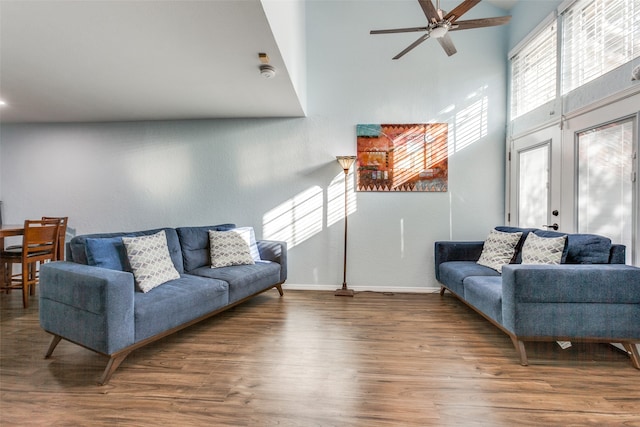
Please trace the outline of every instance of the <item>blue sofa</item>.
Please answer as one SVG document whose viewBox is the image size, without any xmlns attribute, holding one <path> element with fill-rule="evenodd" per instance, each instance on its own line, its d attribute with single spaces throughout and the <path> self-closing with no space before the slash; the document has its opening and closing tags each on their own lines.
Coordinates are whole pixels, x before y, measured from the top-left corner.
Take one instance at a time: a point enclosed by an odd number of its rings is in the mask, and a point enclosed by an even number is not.
<svg viewBox="0 0 640 427">
<path fill-rule="evenodd" d="M 640 343 L 640 268 L 625 265 L 625 246 L 612 243 L 607 237 L 585 234 L 567 234 L 565 247 L 562 253 L 562 263 L 553 265 L 521 264 L 522 246 L 529 232 L 542 237 L 557 237 L 565 234 L 545 230 L 508 227 L 495 227 L 499 231 L 508 233 L 522 232 L 522 236 L 515 248 L 515 254 L 510 263 L 502 267 L 502 273 L 477 263 L 483 250 L 484 241 L 435 241 L 435 277 L 441 285 L 441 296 L 447 290 L 504 332 L 511 338 L 523 366 L 528 364 L 524 341 L 582 341 L 620 343 L 629 352 L 633 366 L 640 370 L 640 356 L 636 344 Z"/>
<path fill-rule="evenodd" d="M 109 362 L 98 384 L 106 384 L 115 370 L 132 351 L 234 306 L 258 294 L 275 287 L 283 296 L 282 285 L 287 277 L 287 250 L 285 241 L 256 241 L 260 260 L 252 264 L 210 268 L 208 230 L 224 231 L 235 227 L 231 223 L 211 226 L 169 228 L 123 233 L 111 233 L 76 236 L 68 242 L 66 260 L 42 265 L 40 272 L 40 323 L 42 328 L 53 335 L 46 357 L 50 357 L 58 343 L 63 339 L 109 357 Z M 133 273 L 126 269 L 126 251 L 122 243 L 122 237 L 153 235 L 162 230 L 165 232 L 169 254 L 179 276 L 145 293 L 136 289 Z"/>
</svg>

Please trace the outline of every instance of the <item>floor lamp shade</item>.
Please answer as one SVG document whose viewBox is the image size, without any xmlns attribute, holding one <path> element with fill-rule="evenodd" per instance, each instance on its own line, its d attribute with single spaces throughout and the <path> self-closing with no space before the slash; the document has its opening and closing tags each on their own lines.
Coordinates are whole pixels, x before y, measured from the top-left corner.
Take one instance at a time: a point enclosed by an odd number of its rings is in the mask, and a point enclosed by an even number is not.
<svg viewBox="0 0 640 427">
<path fill-rule="evenodd" d="M 347 242 L 348 200 L 348 184 L 347 179 L 349 170 L 356 160 L 356 156 L 337 156 L 336 158 L 341 167 L 343 168 L 345 185 L 344 194 L 345 201 L 344 214 L 344 248 L 343 271 L 343 283 L 341 288 L 337 289 L 334 295 L 339 296 L 349 296 L 353 297 L 354 293 L 353 290 L 348 289 L 346 278 L 347 264 Z"/>
<path fill-rule="evenodd" d="M 338 162 L 341 166 L 345 172 L 346 175 L 348 171 L 355 161 L 356 160 L 356 156 L 337 156 L 336 158 Z"/>
</svg>

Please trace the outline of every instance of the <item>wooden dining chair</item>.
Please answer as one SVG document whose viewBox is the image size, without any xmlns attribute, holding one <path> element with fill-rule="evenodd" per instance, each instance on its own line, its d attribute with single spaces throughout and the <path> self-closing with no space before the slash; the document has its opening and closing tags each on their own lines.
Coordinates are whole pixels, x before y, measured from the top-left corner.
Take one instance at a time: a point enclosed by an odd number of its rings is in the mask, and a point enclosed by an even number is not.
<svg viewBox="0 0 640 427">
<path fill-rule="evenodd" d="M 47 217 L 43 216 L 41 220 L 58 220 L 60 224 L 59 230 L 59 234 L 57 243 L 56 258 L 55 260 L 61 260 L 61 261 L 65 259 L 65 243 L 68 220 L 68 217 Z"/>
<path fill-rule="evenodd" d="M 68 221 L 68 217 L 48 217 L 44 216 L 40 219 L 45 220 L 58 220 L 60 223 L 58 242 L 58 246 L 56 251 L 57 255 L 56 260 L 65 260 L 65 245 L 66 233 Z M 21 250 L 23 245 L 11 245 L 4 250 L 10 251 Z"/>
<path fill-rule="evenodd" d="M 57 260 L 58 254 L 58 243 L 60 224 L 60 219 L 25 220 L 24 227 L 23 243 L 21 249 L 5 249 L 0 254 L 0 260 L 5 266 L 4 290 L 8 293 L 12 289 L 22 289 L 23 295 L 23 307 L 27 309 L 29 302 L 29 295 L 34 295 L 39 276 L 39 265 L 45 262 Z M 21 263 L 21 272 L 13 275 L 13 264 Z"/>
</svg>

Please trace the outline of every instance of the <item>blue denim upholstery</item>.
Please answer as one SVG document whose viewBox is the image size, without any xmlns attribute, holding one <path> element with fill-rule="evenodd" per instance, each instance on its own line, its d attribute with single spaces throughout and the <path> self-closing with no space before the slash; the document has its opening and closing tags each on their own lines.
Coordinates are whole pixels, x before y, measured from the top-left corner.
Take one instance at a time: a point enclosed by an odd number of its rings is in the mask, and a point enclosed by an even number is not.
<svg viewBox="0 0 640 427">
<path fill-rule="evenodd" d="M 610 239 L 603 236 L 588 234 L 570 234 L 547 230 L 537 230 L 533 232 L 540 237 L 557 237 L 567 235 L 567 243 L 564 250 L 562 258 L 562 263 L 571 264 L 605 264 L 609 263 L 612 243 Z"/>
<path fill-rule="evenodd" d="M 475 261 L 449 261 L 441 264 L 439 271 L 440 271 L 440 282 L 447 285 L 448 289 L 460 296 L 464 296 L 464 287 L 463 283 L 466 278 L 472 276 L 500 276 L 500 273 L 493 269 L 476 263 Z"/>
<path fill-rule="evenodd" d="M 224 231 L 236 228 L 235 224 L 219 224 L 219 225 L 188 227 L 180 227 L 176 229 L 182 245 L 182 253 L 185 272 L 190 272 L 201 267 L 210 265 L 209 235 L 208 230 Z"/>
<path fill-rule="evenodd" d="M 209 250 L 208 229 L 224 230 L 234 228 L 232 223 L 211 226 L 168 228 L 131 232 L 106 233 L 77 236 L 68 242 L 68 261 L 51 262 L 40 267 L 40 325 L 48 332 L 114 358 L 119 351 L 126 354 L 142 342 L 149 342 L 196 320 L 230 307 L 239 301 L 283 283 L 287 276 L 287 250 L 285 241 L 258 241 L 257 245 L 263 260 L 253 265 L 228 267 L 213 269 L 209 267 Z M 165 283 L 146 293 L 136 291 L 133 275 L 129 270 L 121 238 L 125 236 L 137 236 L 154 234 L 161 230 L 165 231 L 171 258 L 181 277 Z"/>
<path fill-rule="evenodd" d="M 88 238 L 85 239 L 85 249 L 88 265 L 96 266 L 113 270 L 133 272 L 127 256 L 126 249 L 121 237 Z"/>
<path fill-rule="evenodd" d="M 134 279 L 132 273 L 118 271 L 69 262 L 62 261 L 43 264 L 40 269 L 39 312 L 41 328 L 101 353 L 110 354 L 135 343 L 134 304 Z"/>
<path fill-rule="evenodd" d="M 204 266 L 191 271 L 190 274 L 203 277 L 222 280 L 228 284 L 229 293 L 228 298 L 230 303 L 236 302 L 261 290 L 270 284 L 277 283 L 280 281 L 280 264 L 269 261 L 259 261 L 251 265 L 243 265 L 215 268 Z"/>
<path fill-rule="evenodd" d="M 502 278 L 499 276 L 471 276 L 464 279 L 464 299 L 478 310 L 499 323 L 502 323 Z"/>
<path fill-rule="evenodd" d="M 474 309 L 491 319 L 511 336 L 521 357 L 521 363 L 526 364 L 524 345 L 516 344 L 526 340 L 596 340 L 606 342 L 640 343 L 640 268 L 625 264 L 625 245 L 613 244 L 607 237 L 585 234 L 568 234 L 563 265 L 527 265 L 514 262 L 503 266 L 501 275 L 496 271 L 476 264 L 481 251 L 482 242 L 451 242 L 443 241 L 435 243 L 435 274 L 438 281 L 447 289 Z M 545 230 L 525 229 L 527 233 L 532 232 L 544 237 L 553 237 L 565 234 Z M 506 232 L 524 231 L 513 227 L 495 227 Z"/>
<path fill-rule="evenodd" d="M 185 272 L 183 264 L 181 244 L 178 237 L 176 230 L 172 228 L 163 228 L 133 232 L 124 232 L 104 233 L 76 236 L 71 239 L 68 245 L 69 251 L 72 255 L 67 259 L 76 263 L 85 264 L 89 264 L 87 254 L 86 239 L 112 238 L 133 237 L 155 234 L 162 230 L 165 231 L 169 253 L 176 269 L 180 274 Z M 105 244 L 101 249 L 104 251 L 112 250 L 110 255 L 103 253 L 101 257 L 106 258 L 110 256 L 112 260 L 108 263 L 113 266 L 117 265 L 116 259 L 121 256 L 121 252 L 118 252 L 118 246 L 114 244 L 110 247 Z"/>
<path fill-rule="evenodd" d="M 167 282 L 147 293 L 135 292 L 134 299 L 135 336 L 137 341 L 156 335 L 194 319 L 227 306 L 229 302 L 228 283 L 218 280 L 213 280 L 182 273 L 181 278 Z"/>
</svg>

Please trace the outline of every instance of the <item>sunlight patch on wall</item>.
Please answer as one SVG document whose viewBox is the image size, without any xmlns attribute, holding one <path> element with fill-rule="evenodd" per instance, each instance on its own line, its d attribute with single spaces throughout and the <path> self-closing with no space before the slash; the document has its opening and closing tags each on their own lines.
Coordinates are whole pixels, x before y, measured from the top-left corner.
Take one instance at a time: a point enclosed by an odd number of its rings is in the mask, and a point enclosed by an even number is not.
<svg viewBox="0 0 640 427">
<path fill-rule="evenodd" d="M 302 243 L 323 230 L 323 217 L 324 199 L 323 191 L 319 186 L 314 186 L 300 193 L 264 214 L 263 219 L 263 233 L 264 239 L 271 240 L 279 240 L 286 241 L 290 249 Z"/>
<path fill-rule="evenodd" d="M 345 192 L 345 174 L 341 171 L 331 182 L 327 190 L 327 226 L 330 226 L 343 219 L 345 210 L 345 200 L 344 196 Z M 348 214 L 350 215 L 356 212 L 357 208 L 357 204 L 354 181 L 354 172 L 355 166 L 349 172 L 347 179 Z"/>
<path fill-rule="evenodd" d="M 488 122 L 487 118 L 488 108 L 488 96 L 480 96 L 478 99 L 472 98 L 472 103 L 463 109 L 456 113 L 455 122 L 455 141 L 456 151 L 459 151 L 476 142 L 487 135 L 488 129 Z"/>
<path fill-rule="evenodd" d="M 489 101 L 487 93 L 489 87 L 485 85 L 470 93 L 464 101 L 458 104 L 451 104 L 445 107 L 438 113 L 437 117 L 429 121 L 429 123 L 445 122 L 450 124 L 449 129 L 449 142 L 448 147 L 450 156 L 468 147 L 488 135 L 488 121 Z"/>
</svg>

